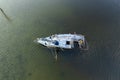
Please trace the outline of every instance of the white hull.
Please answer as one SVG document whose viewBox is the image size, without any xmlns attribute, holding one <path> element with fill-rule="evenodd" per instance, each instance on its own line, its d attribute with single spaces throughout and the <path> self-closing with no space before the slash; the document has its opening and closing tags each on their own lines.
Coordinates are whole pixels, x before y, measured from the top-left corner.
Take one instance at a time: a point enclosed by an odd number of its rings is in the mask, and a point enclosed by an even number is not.
<svg viewBox="0 0 120 80">
<path fill-rule="evenodd" d="M 57 48 L 70 49 L 75 48 L 74 43 L 74 42 L 78 42 L 79 48 L 83 49 L 81 48 L 85 47 L 85 43 L 86 45 L 85 41 L 86 43 L 84 35 L 78 34 L 56 34 L 48 37 L 42 38 L 37 38 L 37 43 L 38 43 L 44 46 L 52 48 Z"/>
</svg>

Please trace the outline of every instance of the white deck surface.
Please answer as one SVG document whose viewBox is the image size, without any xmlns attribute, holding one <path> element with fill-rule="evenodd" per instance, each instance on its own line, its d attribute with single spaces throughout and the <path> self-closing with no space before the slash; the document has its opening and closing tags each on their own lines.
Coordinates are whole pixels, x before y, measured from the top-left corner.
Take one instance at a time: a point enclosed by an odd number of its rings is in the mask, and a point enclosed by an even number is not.
<svg viewBox="0 0 120 80">
<path fill-rule="evenodd" d="M 47 37 L 43 38 L 39 38 L 37 42 L 45 46 L 50 47 L 57 47 L 70 49 L 73 48 L 73 44 L 71 42 L 76 41 L 83 40 L 84 41 L 85 40 L 83 35 L 73 34 L 57 34 Z M 55 42 L 56 40 L 59 44 L 60 45 L 55 45 L 54 41 Z M 70 41 L 70 43 L 68 46 L 66 43 L 66 41 Z"/>
</svg>

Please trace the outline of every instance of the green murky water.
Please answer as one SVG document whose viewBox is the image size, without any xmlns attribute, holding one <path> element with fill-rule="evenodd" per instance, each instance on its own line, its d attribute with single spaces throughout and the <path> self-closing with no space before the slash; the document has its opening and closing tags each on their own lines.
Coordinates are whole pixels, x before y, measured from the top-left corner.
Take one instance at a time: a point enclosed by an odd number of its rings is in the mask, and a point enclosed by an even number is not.
<svg viewBox="0 0 120 80">
<path fill-rule="evenodd" d="M 120 50 L 120 39 L 119 35 L 120 25 L 119 20 L 120 22 L 120 3 L 118 0 L 100 1 L 80 1 L 74 0 L 76 1 L 66 0 L 67 1 L 61 0 L 26 0 L 28 1 L 22 0 L 0 0 L 0 6 L 12 20 L 12 22 L 8 22 L 0 12 L 0 80 L 119 80 L 120 70 L 119 60 Z M 76 31 L 78 33 L 85 34 L 88 41 L 90 47 L 89 51 L 84 52 L 76 51 L 65 51 L 58 55 L 58 61 L 55 61 L 52 56 L 48 49 L 33 42 L 37 37 L 43 37 L 48 36 L 52 34 L 59 33 L 71 33 Z"/>
</svg>

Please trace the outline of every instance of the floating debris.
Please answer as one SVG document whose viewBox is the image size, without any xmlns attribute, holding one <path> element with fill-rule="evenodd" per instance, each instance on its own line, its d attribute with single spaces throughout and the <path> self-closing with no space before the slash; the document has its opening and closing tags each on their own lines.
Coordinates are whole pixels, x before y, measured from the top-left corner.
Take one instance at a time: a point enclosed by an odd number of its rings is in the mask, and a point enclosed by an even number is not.
<svg viewBox="0 0 120 80">
<path fill-rule="evenodd" d="M 3 14 L 6 19 L 11 22 L 11 20 L 6 14 L 2 8 L 0 8 L 0 10 Z"/>
</svg>

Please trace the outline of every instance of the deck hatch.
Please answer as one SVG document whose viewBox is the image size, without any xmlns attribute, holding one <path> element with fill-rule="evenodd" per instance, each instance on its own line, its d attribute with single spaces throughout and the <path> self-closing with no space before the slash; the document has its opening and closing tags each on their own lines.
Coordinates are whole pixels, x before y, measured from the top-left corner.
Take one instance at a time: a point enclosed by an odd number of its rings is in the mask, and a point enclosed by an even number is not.
<svg viewBox="0 0 120 80">
<path fill-rule="evenodd" d="M 70 41 L 66 41 L 66 45 L 70 45 Z"/>
</svg>

